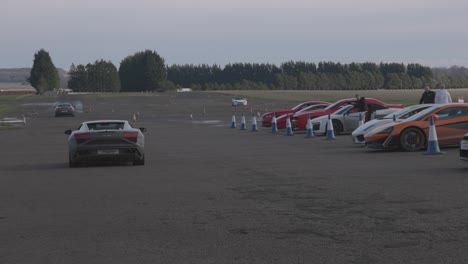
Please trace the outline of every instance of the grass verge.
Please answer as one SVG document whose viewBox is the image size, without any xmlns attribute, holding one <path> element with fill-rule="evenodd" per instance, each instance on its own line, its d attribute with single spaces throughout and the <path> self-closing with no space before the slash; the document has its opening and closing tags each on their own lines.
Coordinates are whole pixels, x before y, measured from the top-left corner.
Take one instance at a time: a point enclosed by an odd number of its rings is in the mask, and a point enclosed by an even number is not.
<svg viewBox="0 0 468 264">
<path fill-rule="evenodd" d="M 5 116 L 7 113 L 12 111 L 16 109 L 17 108 L 13 105 L 6 105 L 0 104 L 0 118 L 6 117 Z"/>
<path fill-rule="evenodd" d="M 374 98 L 382 101 L 386 103 L 397 104 L 402 104 L 406 106 L 418 104 L 423 91 L 422 89 L 414 89 L 412 90 L 332 90 L 234 90 L 212 91 L 207 91 L 210 93 L 218 93 L 226 95 L 246 97 L 248 99 L 260 99 L 299 102 L 316 100 L 332 102 L 346 98 L 354 98 L 356 94 L 369 98 Z M 459 95 L 468 98 L 468 88 L 462 88 L 458 89 L 448 89 L 455 103 Z"/>
</svg>

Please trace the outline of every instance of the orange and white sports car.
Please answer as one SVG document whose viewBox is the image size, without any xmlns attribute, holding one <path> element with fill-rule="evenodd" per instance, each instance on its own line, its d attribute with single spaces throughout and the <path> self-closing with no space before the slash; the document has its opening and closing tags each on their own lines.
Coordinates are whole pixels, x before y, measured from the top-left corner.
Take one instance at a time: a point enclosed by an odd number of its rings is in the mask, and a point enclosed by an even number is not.
<svg viewBox="0 0 468 264">
<path fill-rule="evenodd" d="M 433 116 L 437 139 L 439 146 L 459 145 L 465 134 L 468 133 L 468 104 L 462 103 L 445 104 L 435 105 L 405 120 L 398 120 L 378 127 L 370 131 L 363 136 L 367 147 L 375 149 L 401 149 L 405 151 L 417 151 L 427 147 L 429 137 L 430 117 Z"/>
</svg>

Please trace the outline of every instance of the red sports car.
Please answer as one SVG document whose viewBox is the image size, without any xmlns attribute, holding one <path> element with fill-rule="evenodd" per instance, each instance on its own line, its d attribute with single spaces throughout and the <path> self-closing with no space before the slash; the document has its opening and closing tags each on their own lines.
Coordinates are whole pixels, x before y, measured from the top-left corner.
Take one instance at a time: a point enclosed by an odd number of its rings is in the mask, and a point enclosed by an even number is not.
<svg viewBox="0 0 468 264">
<path fill-rule="evenodd" d="M 282 129 L 286 128 L 288 117 L 290 120 L 292 116 L 301 112 L 307 111 L 311 111 L 316 110 L 323 109 L 330 105 L 330 103 L 326 103 L 324 104 L 318 104 L 310 105 L 300 110 L 295 113 L 287 113 L 277 117 L 277 127 L 278 129 Z"/>
<path fill-rule="evenodd" d="M 289 116 L 291 116 L 295 113 L 311 105 L 324 104 L 330 105 L 329 104 L 331 103 L 320 101 L 307 101 L 297 105 L 291 109 L 283 110 L 279 110 L 271 112 L 268 112 L 262 115 L 262 126 L 265 127 L 271 127 L 272 123 L 273 116 L 279 117 L 283 115 L 289 114 Z"/>
<path fill-rule="evenodd" d="M 331 114 L 343 106 L 350 104 L 356 104 L 356 98 L 349 98 L 347 99 L 343 99 L 336 102 L 326 107 L 325 109 L 309 111 L 305 111 L 300 113 L 294 114 L 291 119 L 292 127 L 293 130 L 305 130 L 306 128 L 308 115 L 310 115 L 310 119 L 322 116 Z M 370 109 L 374 110 L 378 110 L 394 108 L 404 108 L 404 106 L 400 104 L 387 104 L 380 101 L 376 99 L 370 98 L 366 98 L 366 102 Z M 357 112 L 358 110 L 357 106 L 349 112 Z M 376 118 L 380 118 L 377 115 Z"/>
</svg>

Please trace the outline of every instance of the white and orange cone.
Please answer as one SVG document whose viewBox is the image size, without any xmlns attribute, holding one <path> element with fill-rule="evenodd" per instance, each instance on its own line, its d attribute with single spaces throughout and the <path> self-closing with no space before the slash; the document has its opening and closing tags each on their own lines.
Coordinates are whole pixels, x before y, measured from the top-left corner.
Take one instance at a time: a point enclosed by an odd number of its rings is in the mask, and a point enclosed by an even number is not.
<svg viewBox="0 0 468 264">
<path fill-rule="evenodd" d="M 240 130 L 246 130 L 246 122 L 244 113 L 242 113 L 241 126 Z"/>
<path fill-rule="evenodd" d="M 335 136 L 333 126 L 332 119 L 331 121 L 331 117 L 329 114 L 328 116 L 327 131 L 326 136 L 326 140 L 334 140 L 335 138 Z"/>
<path fill-rule="evenodd" d="M 439 154 L 443 154 L 440 150 L 438 143 L 437 135 L 436 131 L 435 124 L 433 116 L 431 116 L 429 120 L 430 121 L 429 134 L 429 138 L 427 146 L 427 150 L 426 154 L 429 155 Z"/>
<path fill-rule="evenodd" d="M 256 118 L 255 113 L 252 113 L 252 128 L 251 130 L 255 132 L 256 131 L 258 131 Z"/>
<path fill-rule="evenodd" d="M 310 120 L 310 115 L 309 113 L 307 118 L 306 133 L 306 138 L 309 138 L 314 137 L 312 122 L 311 118 Z"/>
<path fill-rule="evenodd" d="M 236 128 L 236 118 L 234 112 L 232 115 L 231 128 Z"/>
<path fill-rule="evenodd" d="M 277 115 L 273 114 L 272 125 L 272 133 L 274 133 L 278 132 L 277 121 L 276 116 Z"/>
<path fill-rule="evenodd" d="M 362 118 L 362 113 L 359 113 L 359 118 L 358 127 L 362 126 L 364 123 L 363 119 Z"/>
<path fill-rule="evenodd" d="M 286 120 L 286 136 L 290 136 L 294 135 L 293 130 L 292 132 L 292 127 L 290 119 L 288 114 L 287 113 Z"/>
</svg>

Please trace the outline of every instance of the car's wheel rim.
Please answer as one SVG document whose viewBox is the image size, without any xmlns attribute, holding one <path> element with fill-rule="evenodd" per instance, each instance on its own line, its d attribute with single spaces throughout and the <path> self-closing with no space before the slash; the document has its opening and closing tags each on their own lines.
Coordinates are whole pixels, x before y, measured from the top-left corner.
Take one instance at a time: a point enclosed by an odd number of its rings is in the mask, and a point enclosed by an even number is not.
<svg viewBox="0 0 468 264">
<path fill-rule="evenodd" d="M 409 149 L 416 149 L 421 145 L 422 141 L 421 137 L 420 136 L 417 132 L 410 132 L 406 134 L 405 134 L 403 138 L 403 142 L 406 148 Z"/>
<path fill-rule="evenodd" d="M 333 122 L 333 127 L 334 131 L 338 132 L 338 133 L 342 131 L 342 127 L 340 123 L 336 122 Z"/>
</svg>

